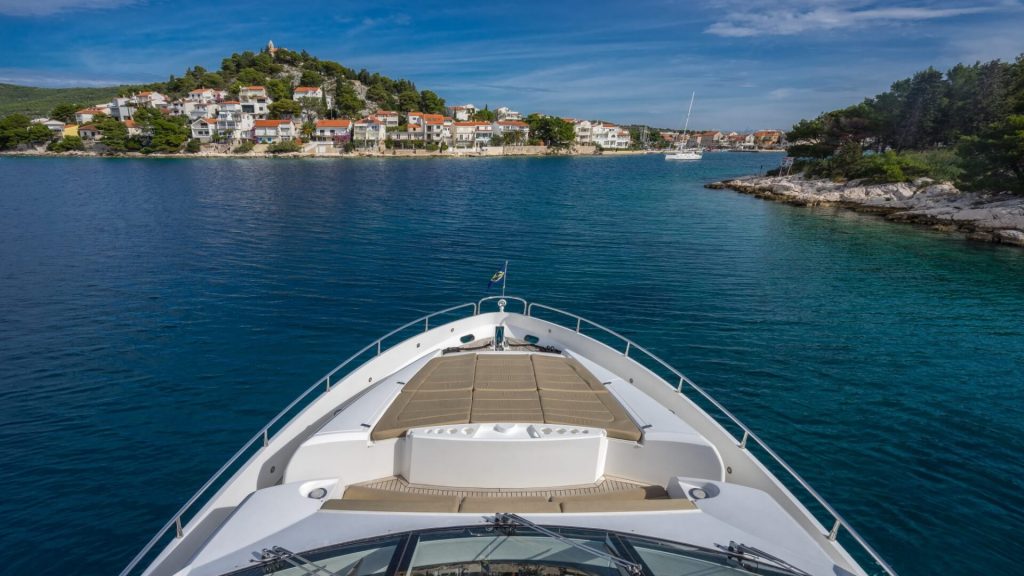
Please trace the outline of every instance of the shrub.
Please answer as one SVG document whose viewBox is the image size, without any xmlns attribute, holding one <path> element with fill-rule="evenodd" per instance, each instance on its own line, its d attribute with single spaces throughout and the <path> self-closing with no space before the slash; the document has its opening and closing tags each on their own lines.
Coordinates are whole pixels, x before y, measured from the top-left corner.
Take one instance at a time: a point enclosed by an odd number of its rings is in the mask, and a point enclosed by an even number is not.
<svg viewBox="0 0 1024 576">
<path fill-rule="evenodd" d="M 267 151 L 272 154 L 293 153 L 302 151 L 299 143 L 293 140 L 289 140 L 271 144 L 268 146 Z"/>
<path fill-rule="evenodd" d="M 254 143 L 250 141 L 242 141 L 235 149 L 234 147 L 233 153 L 240 154 L 245 154 L 251 152 L 254 148 Z"/>
<path fill-rule="evenodd" d="M 350 153 L 355 151 L 356 147 L 355 143 L 350 141 L 344 144 L 343 148 L 346 153 Z"/>
<path fill-rule="evenodd" d="M 51 142 L 47 147 L 48 150 L 54 152 L 80 151 L 85 149 L 84 143 L 79 136 L 67 136 L 62 139 Z"/>
<path fill-rule="evenodd" d="M 201 148 L 201 142 L 197 139 L 190 139 L 186 147 L 186 151 L 189 153 L 196 153 L 200 152 Z"/>
</svg>

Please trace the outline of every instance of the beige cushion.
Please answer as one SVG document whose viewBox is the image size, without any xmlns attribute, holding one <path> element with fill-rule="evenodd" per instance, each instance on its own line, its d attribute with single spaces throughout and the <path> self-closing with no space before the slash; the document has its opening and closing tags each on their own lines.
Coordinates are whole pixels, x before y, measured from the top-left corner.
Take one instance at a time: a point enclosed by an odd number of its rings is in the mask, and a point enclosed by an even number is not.
<svg viewBox="0 0 1024 576">
<path fill-rule="evenodd" d="M 535 390 L 520 390 L 508 391 L 483 390 L 474 391 L 470 421 L 474 423 L 493 422 L 543 423 L 544 419 L 539 396 Z"/>
<path fill-rule="evenodd" d="M 475 379 L 473 388 L 477 391 L 484 390 L 538 390 L 534 375 L 533 365 L 529 354 L 518 354 L 498 353 L 496 354 L 482 354 L 477 356 Z"/>
<path fill-rule="evenodd" d="M 471 392 L 455 391 L 402 391 L 381 418 L 371 433 L 371 440 L 379 440 L 401 436 L 410 428 L 426 426 L 468 424 L 472 402 Z"/>
<path fill-rule="evenodd" d="M 588 494 L 564 496 L 555 498 L 552 500 L 559 503 L 570 502 L 592 502 L 626 500 L 662 499 L 669 497 L 667 492 L 662 486 L 639 486 L 634 488 Z"/>
<path fill-rule="evenodd" d="M 403 389 L 407 391 L 468 391 L 473 388 L 476 360 L 476 354 L 459 355 L 438 357 L 431 360 L 411 378 Z"/>
<path fill-rule="evenodd" d="M 657 499 L 647 500 L 625 499 L 615 500 L 586 500 L 561 502 L 561 510 L 565 513 L 591 513 L 614 512 L 637 512 L 675 510 L 693 510 L 697 509 L 696 505 L 687 499 Z"/>
<path fill-rule="evenodd" d="M 441 502 L 457 508 L 460 500 L 459 496 L 451 495 L 404 492 L 380 489 L 361 486 L 349 486 L 341 499 L 348 500 L 390 500 L 412 502 Z"/>
<path fill-rule="evenodd" d="M 464 498 L 459 509 L 459 513 L 487 513 L 508 512 L 541 513 L 549 512 L 554 513 L 561 512 L 558 504 L 550 501 L 546 498 L 541 496 L 529 497 L 476 497 L 470 496 Z"/>
<path fill-rule="evenodd" d="M 321 509 L 326 510 L 363 511 L 408 512 L 433 513 L 454 513 L 458 511 L 457 497 L 455 503 L 440 500 L 434 501 L 420 501 L 388 499 L 384 500 L 337 499 L 325 501 Z"/>
<path fill-rule="evenodd" d="M 608 391 L 596 392 L 569 392 L 540 390 L 540 397 L 546 423 L 601 428 L 605 428 L 609 437 L 633 441 L 638 441 L 641 437 L 641 432 L 618 401 Z"/>
<path fill-rule="evenodd" d="M 372 430 L 371 439 L 376 441 L 403 436 L 409 428 L 495 422 L 542 423 L 604 428 L 610 438 L 638 441 L 642 434 L 618 401 L 576 360 L 552 355 L 501 353 L 452 355 L 431 359 L 405 386 Z"/>
<path fill-rule="evenodd" d="M 540 390 L 585 392 L 590 391 L 605 391 L 604 386 L 576 360 L 558 356 L 533 355 L 532 358 L 536 382 Z"/>
</svg>

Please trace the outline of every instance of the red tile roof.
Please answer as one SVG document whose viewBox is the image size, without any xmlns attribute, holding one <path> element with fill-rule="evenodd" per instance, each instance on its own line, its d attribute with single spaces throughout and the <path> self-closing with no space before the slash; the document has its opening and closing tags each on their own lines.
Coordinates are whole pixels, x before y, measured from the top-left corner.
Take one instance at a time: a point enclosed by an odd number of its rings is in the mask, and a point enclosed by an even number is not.
<svg viewBox="0 0 1024 576">
<path fill-rule="evenodd" d="M 455 122 L 454 125 L 457 126 L 490 126 L 490 122 L 478 121 L 463 121 L 461 122 Z"/>
<path fill-rule="evenodd" d="M 295 88 L 294 92 L 314 92 L 320 90 L 320 88 L 314 87 L 300 86 Z"/>
<path fill-rule="evenodd" d="M 530 126 L 526 122 L 513 120 L 508 120 L 506 121 L 499 121 L 498 124 L 502 126 L 513 126 L 526 127 Z"/>
<path fill-rule="evenodd" d="M 341 120 L 319 120 L 315 123 L 317 128 L 325 128 L 336 127 L 347 128 L 353 123 L 349 120 L 339 119 Z"/>
<path fill-rule="evenodd" d="M 283 124 L 287 124 L 292 122 L 289 120 L 255 120 L 255 127 L 259 128 L 260 127 L 278 127 Z"/>
<path fill-rule="evenodd" d="M 255 90 L 265 90 L 265 86 L 245 86 L 247 87 L 243 87 L 243 89 L 252 91 Z"/>
</svg>

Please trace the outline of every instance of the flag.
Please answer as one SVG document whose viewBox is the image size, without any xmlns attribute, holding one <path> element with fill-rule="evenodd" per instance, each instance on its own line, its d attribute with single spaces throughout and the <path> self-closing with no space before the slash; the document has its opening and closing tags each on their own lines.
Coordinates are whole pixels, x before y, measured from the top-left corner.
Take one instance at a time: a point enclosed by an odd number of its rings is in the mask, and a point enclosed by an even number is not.
<svg viewBox="0 0 1024 576">
<path fill-rule="evenodd" d="M 491 278 L 488 284 L 488 290 L 495 284 L 502 281 L 506 273 L 502 270 L 498 270 Z"/>
</svg>

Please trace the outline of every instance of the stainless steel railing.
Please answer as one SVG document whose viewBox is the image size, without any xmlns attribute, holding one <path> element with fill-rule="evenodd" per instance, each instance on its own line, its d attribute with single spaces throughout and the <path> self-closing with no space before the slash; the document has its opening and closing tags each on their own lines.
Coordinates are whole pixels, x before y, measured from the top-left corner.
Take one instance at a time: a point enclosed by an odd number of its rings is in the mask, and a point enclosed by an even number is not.
<svg viewBox="0 0 1024 576">
<path fill-rule="evenodd" d="M 165 536 L 174 528 L 175 538 L 184 537 L 183 519 L 197 501 L 209 491 L 242 456 L 247 454 L 253 446 L 259 444 L 261 449 L 266 448 L 273 437 L 271 430 L 282 418 L 318 389 L 325 393 L 331 390 L 332 377 L 336 383 L 340 378 L 334 378 L 340 371 L 366 353 L 376 348 L 376 356 L 384 352 L 383 342 L 392 336 L 420 323 L 424 324 L 424 331 L 429 330 L 431 318 L 471 307 L 474 317 L 478 312 L 478 304 L 470 302 L 432 313 L 411 321 L 379 338 L 351 356 L 318 380 L 269 421 L 265 426 L 245 443 L 174 515 L 153 537 L 121 572 L 119 576 L 128 576 Z"/>
<path fill-rule="evenodd" d="M 618 339 L 625 345 L 623 353 L 627 357 L 634 351 L 643 354 L 679 378 L 678 384 L 673 388 L 682 395 L 683 384 L 687 385 L 708 401 L 733 424 L 744 432 L 738 446 L 746 451 L 749 441 L 755 442 L 832 516 L 834 523 L 827 537 L 834 541 L 843 527 L 870 556 L 889 576 L 897 576 L 895 572 L 865 540 L 843 519 L 841 515 L 786 462 L 751 430 L 709 394 L 665 361 L 628 338 L 600 324 L 564 310 L 535 303 L 528 303 L 524 298 L 509 296 L 491 296 L 428 314 L 391 331 L 352 355 L 314 383 L 274 417 L 239 449 L 172 517 L 153 537 L 121 572 L 119 576 L 129 576 L 138 565 L 173 528 L 176 539 L 184 536 L 183 519 L 197 501 L 203 496 L 256 444 L 265 449 L 274 437 L 270 431 L 281 419 L 318 389 L 325 393 L 331 390 L 332 380 L 338 382 L 337 374 L 367 352 L 376 348 L 376 356 L 388 349 L 383 347 L 384 340 L 422 322 L 425 332 L 430 330 L 430 318 L 472 307 L 472 315 L 481 314 L 484 302 L 502 299 L 522 304 L 524 315 L 534 317 L 534 309 L 546 310 L 575 320 L 575 332 L 580 333 L 584 325 L 598 329 Z"/>
<path fill-rule="evenodd" d="M 738 447 L 744 450 L 748 450 L 747 446 L 751 440 L 759 446 L 779 465 L 825 510 L 832 516 L 833 524 L 827 536 L 828 540 L 835 541 L 841 528 L 845 528 L 850 535 L 874 561 L 890 576 L 897 576 L 895 571 L 833 507 L 815 490 L 784 460 L 739 419 L 703 389 L 659 357 L 621 334 L 602 325 L 567 311 L 535 303 L 529 303 L 526 316 L 534 316 L 533 312 L 535 308 L 545 310 L 566 316 L 576 321 L 575 332 L 580 333 L 585 323 L 620 340 L 624 345 L 623 355 L 628 357 L 631 351 L 640 352 L 679 378 L 678 384 L 672 388 L 681 394 L 684 384 L 688 386 L 709 402 L 732 423 L 743 431 L 742 439 L 738 443 Z"/>
</svg>

